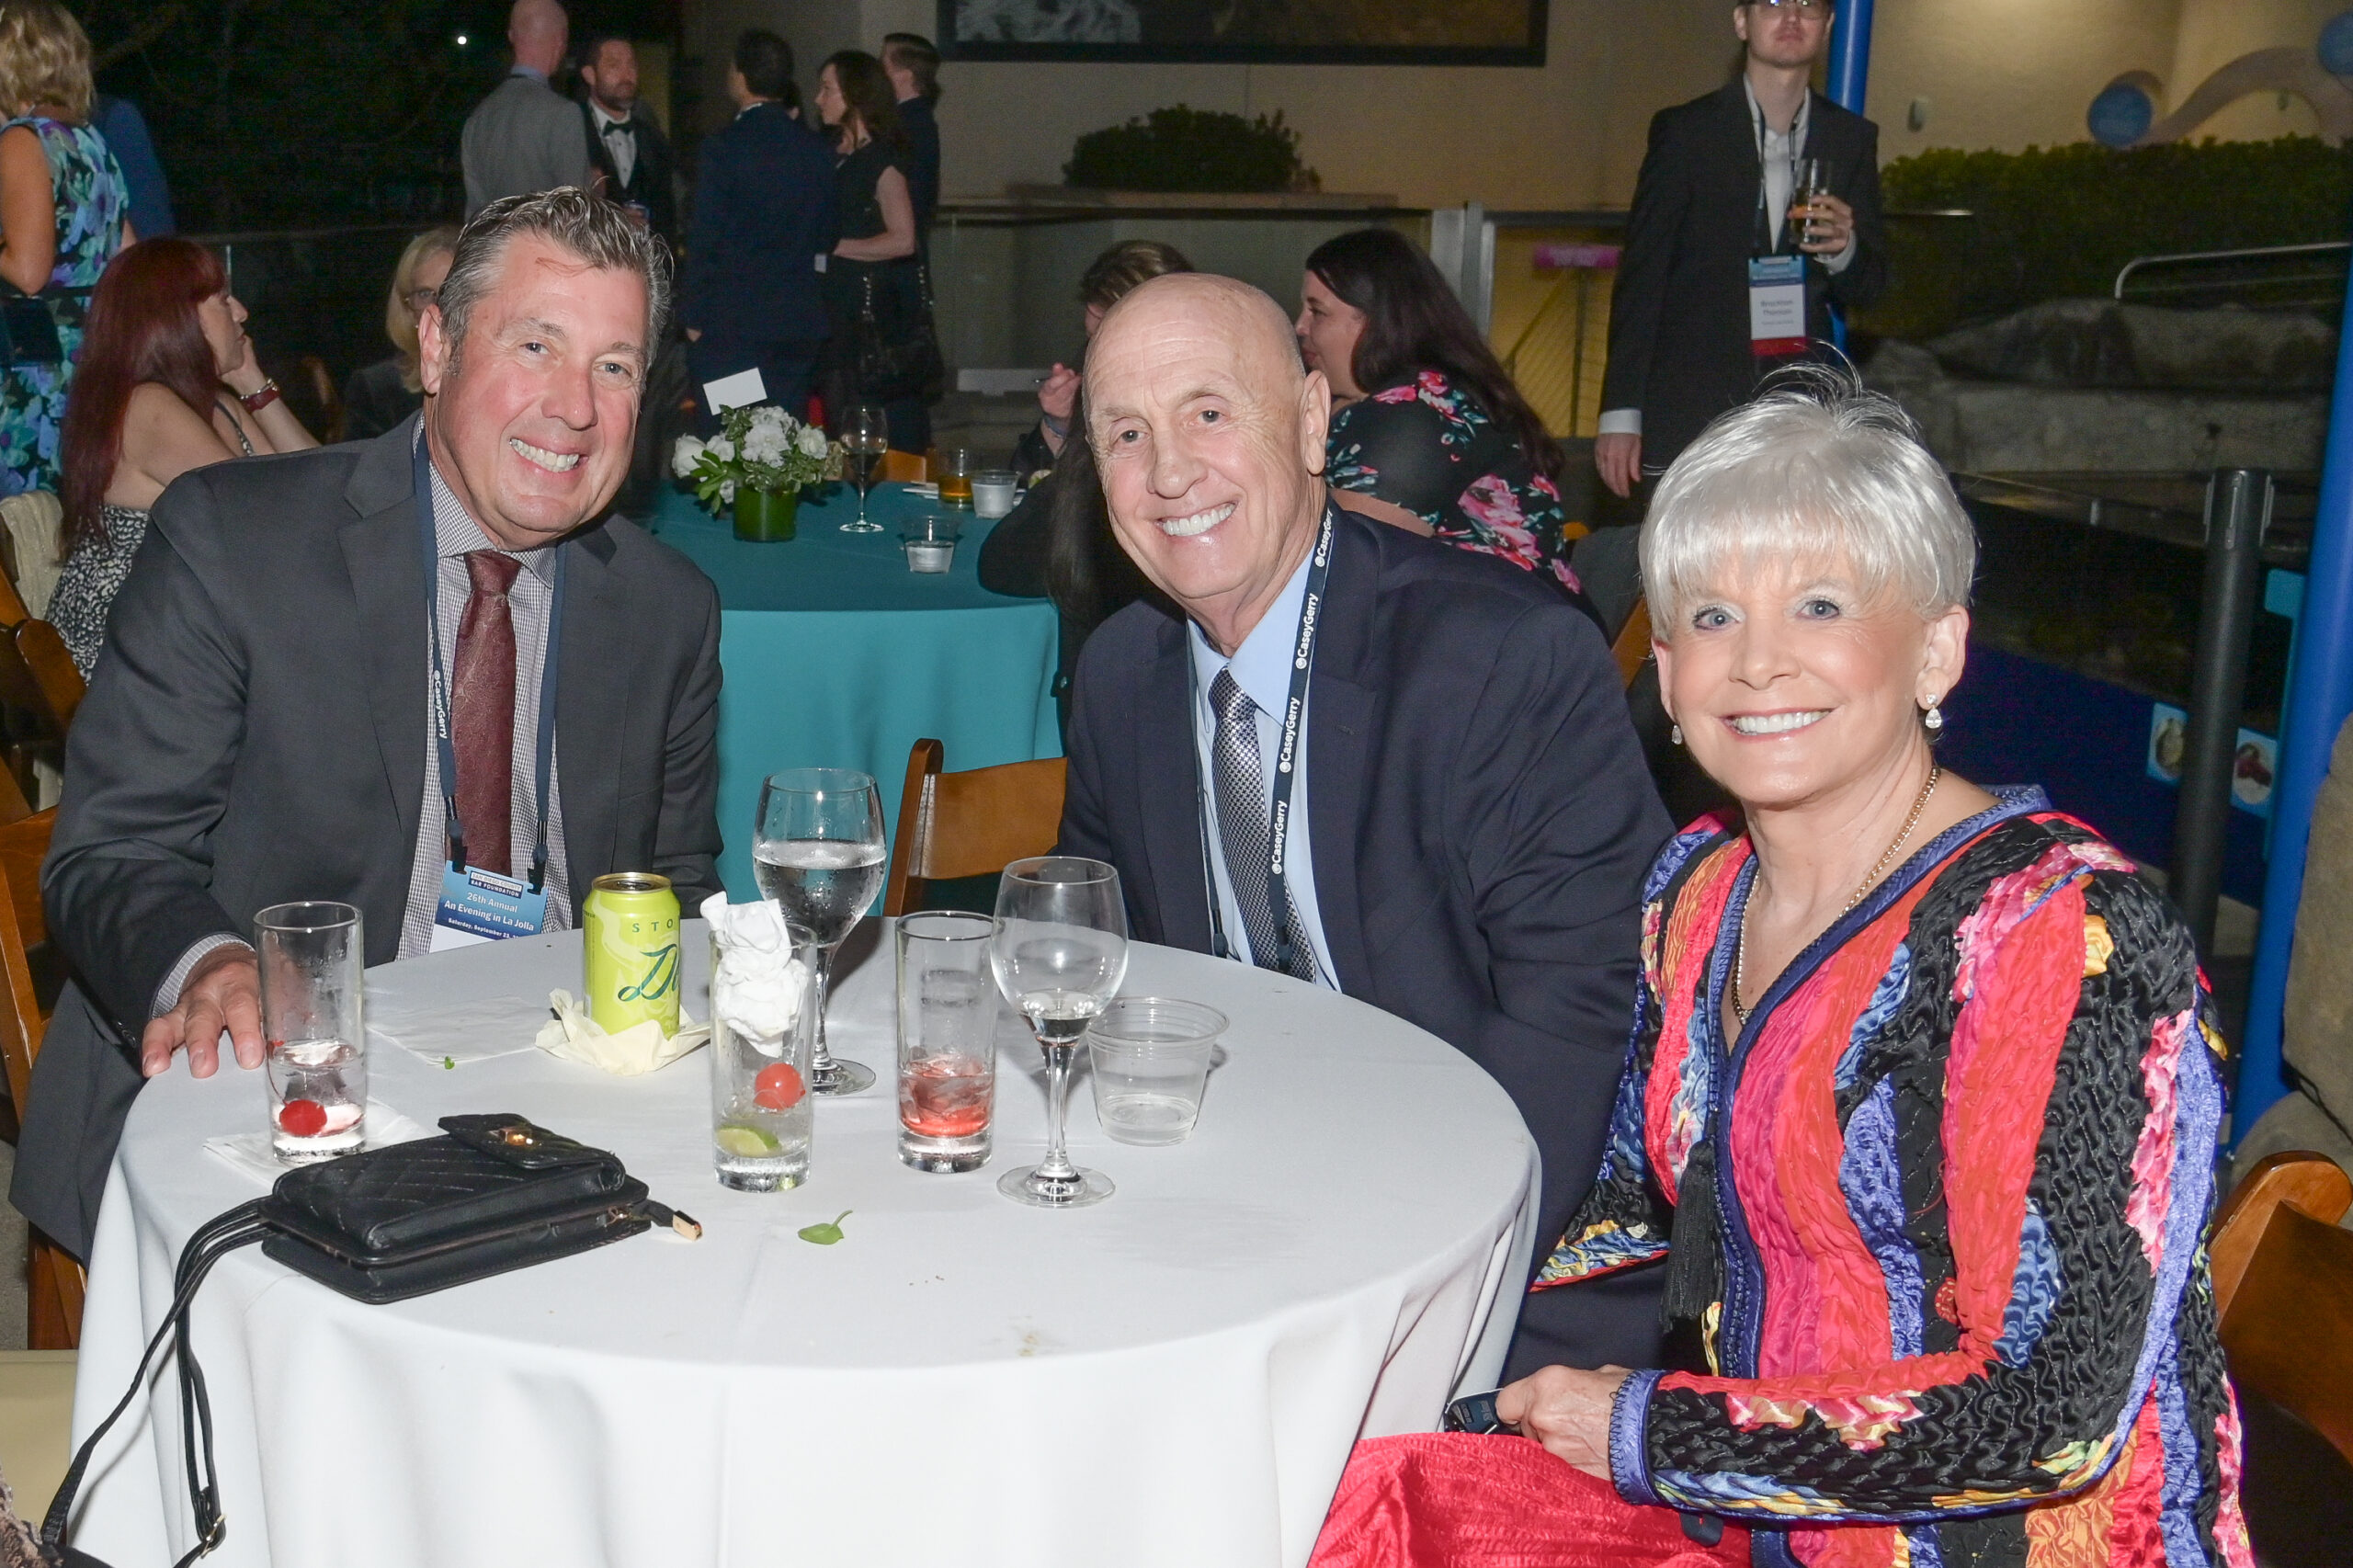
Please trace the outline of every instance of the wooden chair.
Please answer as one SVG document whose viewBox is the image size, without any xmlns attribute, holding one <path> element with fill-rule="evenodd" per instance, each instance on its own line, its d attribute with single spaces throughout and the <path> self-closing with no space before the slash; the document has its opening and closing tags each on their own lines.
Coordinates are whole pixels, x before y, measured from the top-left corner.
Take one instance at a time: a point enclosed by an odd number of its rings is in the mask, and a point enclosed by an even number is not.
<svg viewBox="0 0 2353 1568">
<path fill-rule="evenodd" d="M 1638 597 L 1612 645 L 1611 652 L 1626 688 L 1631 687 L 1650 656 L 1653 624 L 1645 597 Z"/>
<path fill-rule="evenodd" d="M 20 1112 L 28 1100 L 30 1075 L 49 1018 L 32 958 L 48 941 L 39 872 L 48 849 L 56 814 L 52 809 L 0 826 L 0 1057 L 4 1057 L 11 1098 Z M 69 1349 L 77 1347 L 86 1276 L 79 1263 L 35 1231 L 30 1240 L 28 1314 L 31 1349 Z"/>
<path fill-rule="evenodd" d="M 880 479 L 884 482 L 915 483 L 926 482 L 928 474 L 928 465 L 925 455 L 892 449 L 885 451 L 881 465 Z"/>
<path fill-rule="evenodd" d="M 2314 1153 L 2291 1151 L 2263 1160 L 2235 1188 L 2216 1220 L 2209 1249 L 2222 1339 L 2233 1377 L 2318 1431 L 2347 1461 L 2353 1461 L 2353 1235 L 2336 1223 L 2353 1205 L 2353 1182 L 2333 1161 Z"/>
<path fill-rule="evenodd" d="M 5 710 L 5 756 L 16 787 L 28 800 L 39 800 L 40 791 L 35 763 L 44 763 L 62 776 L 66 734 L 85 692 L 85 685 L 55 628 L 46 621 L 24 619 L 8 624 L 4 645 L 0 643 L 0 710 Z"/>
<path fill-rule="evenodd" d="M 893 917 L 922 907 L 925 882 L 996 873 L 1013 860 L 1051 852 L 1058 836 L 1065 784 L 1065 761 L 1058 758 L 1010 764 L 957 773 L 943 773 L 944 745 L 936 739 L 921 739 L 911 749 L 884 900 L 884 914 Z"/>
</svg>

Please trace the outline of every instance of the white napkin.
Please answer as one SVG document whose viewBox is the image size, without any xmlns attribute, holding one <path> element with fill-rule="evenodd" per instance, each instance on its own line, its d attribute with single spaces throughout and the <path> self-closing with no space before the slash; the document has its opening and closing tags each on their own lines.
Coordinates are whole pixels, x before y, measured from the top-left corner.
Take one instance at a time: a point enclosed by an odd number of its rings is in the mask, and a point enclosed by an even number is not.
<svg viewBox="0 0 2353 1568">
<path fill-rule="evenodd" d="M 699 910 L 710 927 L 716 951 L 710 991 L 714 1018 L 724 1020 L 733 1033 L 764 1056 L 779 1057 L 798 1017 L 809 982 L 809 968 L 794 956 L 790 936 L 779 906 L 767 899 L 731 905 L 722 892 L 710 895 Z"/>
<path fill-rule="evenodd" d="M 460 1066 L 529 1050 L 550 1016 L 546 1001 L 508 995 L 407 1011 L 369 1000 L 369 1031 L 401 1047 L 433 1066 Z"/>
<path fill-rule="evenodd" d="M 288 1171 L 298 1167 L 279 1161 L 272 1151 L 269 1131 L 258 1131 L 212 1136 L 205 1141 L 205 1149 L 236 1169 L 268 1187 Z M 366 1148 L 374 1149 L 414 1141 L 433 1135 L 433 1131 L 372 1097 L 368 1103 L 364 1119 Z"/>
<path fill-rule="evenodd" d="M 695 1024 L 682 1010 L 680 1032 L 665 1037 L 657 1022 L 648 1019 L 618 1033 L 608 1033 L 567 991 L 558 990 L 550 994 L 549 1004 L 556 1017 L 539 1030 L 535 1044 L 551 1054 L 620 1076 L 642 1075 L 660 1069 L 695 1050 L 709 1039 L 710 1026 Z"/>
</svg>

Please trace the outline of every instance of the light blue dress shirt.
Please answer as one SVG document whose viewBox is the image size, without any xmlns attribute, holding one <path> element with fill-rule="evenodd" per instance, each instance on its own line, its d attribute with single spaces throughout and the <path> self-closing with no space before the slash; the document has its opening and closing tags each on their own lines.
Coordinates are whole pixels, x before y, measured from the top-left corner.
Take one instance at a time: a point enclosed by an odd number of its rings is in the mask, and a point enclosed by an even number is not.
<svg viewBox="0 0 2353 1568">
<path fill-rule="evenodd" d="M 1303 562 L 1229 662 L 1209 642 L 1198 624 L 1188 624 L 1193 678 L 1192 708 L 1203 825 L 1213 891 L 1230 949 L 1245 962 L 1251 960 L 1250 941 L 1228 872 L 1216 812 L 1213 759 L 1217 718 L 1210 695 L 1218 673 L 1230 667 L 1236 683 L 1258 709 L 1256 729 L 1269 812 L 1276 778 L 1282 715 L 1288 704 L 1293 652 L 1311 562 Z M 1304 934 L 1316 958 L 1320 984 L 1338 989 L 1317 903 L 1310 828 L 1308 714 L 1304 704 L 1293 763 L 1292 802 L 1285 848 L 1285 873 Z"/>
</svg>

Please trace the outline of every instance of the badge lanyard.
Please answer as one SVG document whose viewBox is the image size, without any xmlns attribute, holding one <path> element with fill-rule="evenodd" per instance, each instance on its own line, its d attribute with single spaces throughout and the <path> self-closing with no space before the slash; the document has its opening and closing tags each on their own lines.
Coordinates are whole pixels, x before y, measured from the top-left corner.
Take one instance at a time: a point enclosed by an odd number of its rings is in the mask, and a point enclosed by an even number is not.
<svg viewBox="0 0 2353 1568">
<path fill-rule="evenodd" d="M 1759 177 L 1756 222 L 1764 229 L 1767 254 L 1778 254 L 1782 233 L 1787 226 L 1786 213 L 1777 222 L 1769 211 L 1764 164 L 1766 128 L 1761 104 L 1755 101 L 1752 96 L 1753 120 Z M 1792 121 L 1788 136 L 1788 157 L 1792 194 L 1796 188 L 1802 145 L 1800 133 L 1809 123 L 1810 102 L 1801 106 L 1800 113 Z"/>
<path fill-rule="evenodd" d="M 414 460 L 431 668 L 430 695 L 452 869 L 465 870 L 465 839 L 457 807 L 457 760 L 453 742 L 449 697 L 439 642 L 438 527 L 433 502 L 431 470 L 425 444 L 420 438 Z M 548 861 L 547 827 L 553 754 L 559 649 L 566 555 L 560 547 L 555 551 L 539 707 L 536 759 L 537 809 L 529 890 L 536 894 L 543 890 Z"/>
<path fill-rule="evenodd" d="M 1334 508 L 1328 501 L 1307 574 L 1293 656 L 1271 803 L 1269 853 L 1267 873 L 1269 902 L 1275 924 L 1275 951 L 1271 955 L 1278 968 L 1289 972 L 1303 934 L 1294 929 L 1285 867 L 1287 829 L 1296 776 L 1295 767 L 1322 603 L 1327 587 L 1335 533 Z M 1203 836 L 1204 872 L 1212 931 L 1212 950 L 1218 958 L 1233 958 L 1208 863 L 1210 818 L 1203 791 Z M 1197 672 L 1193 686 L 1195 712 L 1199 707 Z"/>
</svg>

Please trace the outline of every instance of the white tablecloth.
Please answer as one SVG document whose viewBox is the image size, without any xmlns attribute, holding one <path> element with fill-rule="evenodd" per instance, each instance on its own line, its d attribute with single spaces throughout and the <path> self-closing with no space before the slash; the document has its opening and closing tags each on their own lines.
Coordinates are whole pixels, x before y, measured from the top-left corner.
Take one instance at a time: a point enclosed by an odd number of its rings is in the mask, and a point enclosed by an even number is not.
<svg viewBox="0 0 2353 1568">
<path fill-rule="evenodd" d="M 1387 1013 L 1261 971 L 1139 944 L 1125 992 L 1200 999 L 1234 1020 L 1190 1142 L 1133 1149 L 1099 1132 L 1084 1075 L 1074 1085 L 1073 1153 L 1114 1178 L 1117 1196 L 1090 1210 L 1046 1213 L 1002 1199 L 995 1179 L 1042 1145 L 1043 1069 L 1014 1017 L 1003 1020 L 995 1158 L 977 1174 L 924 1175 L 896 1162 L 894 1104 L 884 1089 L 818 1105 L 812 1178 L 797 1191 L 755 1196 L 719 1188 L 709 1163 L 707 1062 L 699 1052 L 651 1077 L 618 1080 L 530 1051 L 440 1066 L 438 1051 L 468 1042 L 408 1022 L 461 1001 L 532 1000 L 580 982 L 577 935 L 469 949 L 371 971 L 369 1020 L 434 1057 L 372 1041 L 374 1096 L 426 1125 L 449 1112 L 510 1110 L 619 1153 L 656 1195 L 705 1221 L 699 1244 L 657 1233 L 387 1308 L 353 1303 L 247 1249 L 216 1268 L 194 1313 L 215 1419 L 228 1537 L 213 1563 L 310 1568 L 749 1564 L 1041 1568 L 1248 1568 L 1304 1563 L 1354 1437 L 1431 1428 L 1449 1396 L 1495 1384 L 1529 1252 L 1536 1154 L 1508 1096 L 1466 1057 Z M 111 1175 L 95 1248 L 76 1399 L 77 1442 L 118 1396 L 165 1305 L 176 1251 L 197 1224 L 262 1189 L 202 1142 L 261 1125 L 263 1085 L 233 1066 L 203 1082 L 178 1069 L 140 1095 Z M 77 1543 L 123 1568 L 167 1562 L 189 1543 L 175 1389 L 167 1373 L 148 1421 L 109 1441 L 85 1493 Z M 892 1074 L 891 955 L 870 921 L 850 943 L 834 1008 L 835 1051 Z M 709 950 L 699 922 L 688 937 L 688 1010 L 704 1017 Z M 846 1240 L 823 1248 L 794 1233 L 847 1209 Z"/>
</svg>

